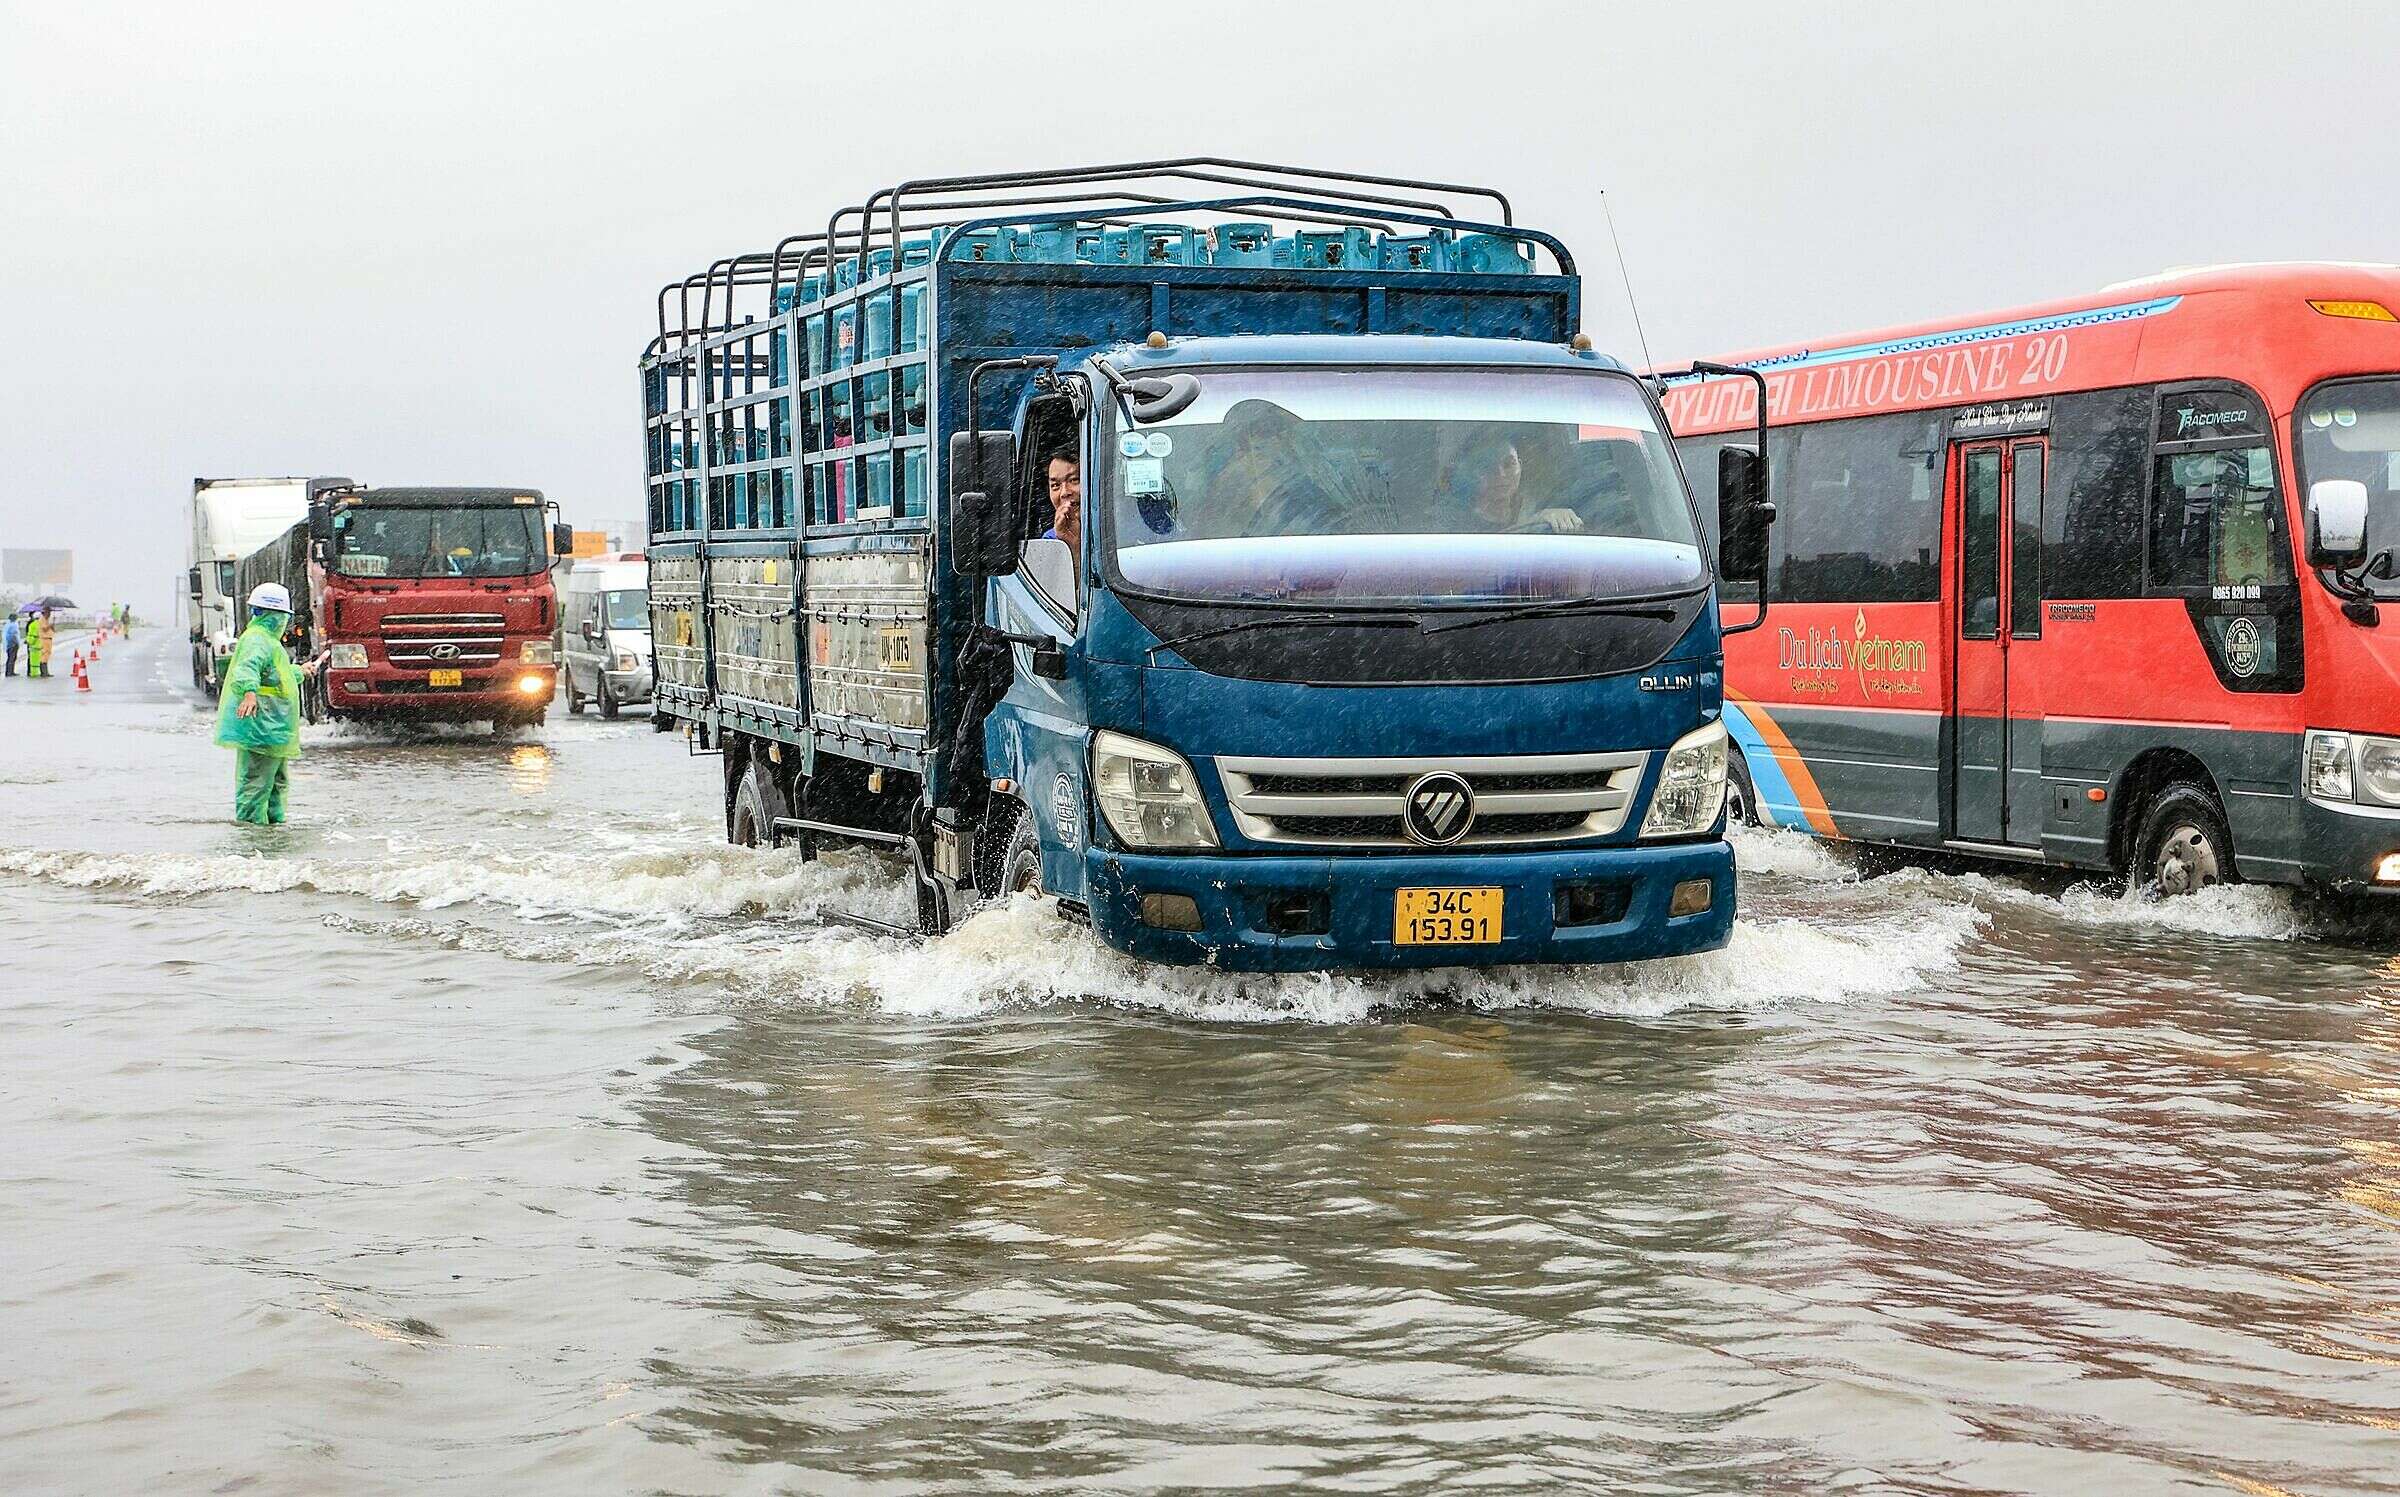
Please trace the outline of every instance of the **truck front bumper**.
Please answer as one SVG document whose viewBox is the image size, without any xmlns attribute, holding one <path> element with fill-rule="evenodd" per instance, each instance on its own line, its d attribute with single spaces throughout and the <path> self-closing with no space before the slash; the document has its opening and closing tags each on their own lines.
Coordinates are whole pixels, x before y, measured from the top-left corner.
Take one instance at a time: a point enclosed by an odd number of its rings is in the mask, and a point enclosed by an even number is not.
<svg viewBox="0 0 2400 1497">
<path fill-rule="evenodd" d="M 1147 960 L 1249 971 L 1282 971 L 1623 962 L 1707 951 L 1727 944 L 1735 913 L 1735 863 L 1728 841 L 1472 855 L 1321 856 L 1140 854 L 1087 849 L 1088 906 L 1095 930 L 1111 945 Z M 1400 945 L 1395 942 L 1395 894 L 1403 888 L 1494 888 L 1504 891 L 1499 941 L 1477 945 Z M 1709 885 L 1709 907 L 1689 915 L 1669 914 L 1676 888 L 1696 882 Z M 1165 928 L 1159 920 L 1190 924 L 1195 912 L 1199 930 Z"/>
<path fill-rule="evenodd" d="M 605 670 L 600 673 L 614 699 L 621 703 L 647 701 L 653 696 L 654 678 L 650 667 L 640 667 L 629 671 Z"/>
<path fill-rule="evenodd" d="M 497 714 L 530 716 L 546 710 L 556 692 L 556 668 L 547 664 L 512 664 L 463 669 L 457 687 L 432 687 L 427 672 L 398 669 L 377 663 L 363 670 L 328 670 L 324 694 L 330 711 L 337 716 L 402 716 L 424 720 L 490 718 Z"/>
</svg>

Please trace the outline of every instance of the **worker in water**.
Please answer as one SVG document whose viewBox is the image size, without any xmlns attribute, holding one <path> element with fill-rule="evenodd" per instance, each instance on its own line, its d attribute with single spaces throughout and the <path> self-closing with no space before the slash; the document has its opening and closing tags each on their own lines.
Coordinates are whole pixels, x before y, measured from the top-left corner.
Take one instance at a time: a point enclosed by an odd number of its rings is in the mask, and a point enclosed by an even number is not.
<svg viewBox="0 0 2400 1497">
<path fill-rule="evenodd" d="M 24 626 L 24 634 L 28 679 L 48 677 L 48 653 L 51 643 L 49 610 L 45 607 L 28 614 Z"/>
<path fill-rule="evenodd" d="M 279 584 L 261 583 L 249 594 L 250 622 L 236 642 L 226 667 L 216 739 L 237 754 L 236 820 L 267 826 L 285 822 L 290 761 L 299 755 L 302 678 L 315 672 L 318 662 L 296 667 L 284 646 L 283 635 L 293 610 L 289 592 Z"/>
</svg>

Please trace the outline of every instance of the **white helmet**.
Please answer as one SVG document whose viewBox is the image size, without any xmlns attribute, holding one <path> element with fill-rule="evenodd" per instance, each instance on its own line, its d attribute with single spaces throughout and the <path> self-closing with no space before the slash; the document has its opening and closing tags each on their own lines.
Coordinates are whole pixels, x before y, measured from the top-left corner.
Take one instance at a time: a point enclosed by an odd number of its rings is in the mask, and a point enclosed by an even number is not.
<svg viewBox="0 0 2400 1497">
<path fill-rule="evenodd" d="M 248 605 L 252 611 L 266 610 L 289 614 L 294 611 L 289 592 L 280 584 L 269 582 L 260 584 L 249 594 Z"/>
</svg>

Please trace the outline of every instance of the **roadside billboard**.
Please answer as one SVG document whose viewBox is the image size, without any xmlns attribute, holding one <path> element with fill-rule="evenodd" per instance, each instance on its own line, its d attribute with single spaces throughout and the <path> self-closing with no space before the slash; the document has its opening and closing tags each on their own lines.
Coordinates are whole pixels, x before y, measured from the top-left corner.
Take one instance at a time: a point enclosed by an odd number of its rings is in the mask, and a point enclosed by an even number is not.
<svg viewBox="0 0 2400 1497">
<path fill-rule="evenodd" d="M 73 552 L 67 549 L 0 548 L 0 585 L 45 589 L 65 589 L 73 582 Z"/>
</svg>

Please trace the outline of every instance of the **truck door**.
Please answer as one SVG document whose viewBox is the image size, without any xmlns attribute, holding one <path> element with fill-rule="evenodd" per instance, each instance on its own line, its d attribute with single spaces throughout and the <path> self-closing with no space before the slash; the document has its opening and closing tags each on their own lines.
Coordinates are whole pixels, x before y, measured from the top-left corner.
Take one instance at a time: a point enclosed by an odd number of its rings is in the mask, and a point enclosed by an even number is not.
<svg viewBox="0 0 2400 1497">
<path fill-rule="evenodd" d="M 1952 453 L 1959 493 L 1955 580 L 1957 645 L 1950 707 L 1952 838 L 1962 841 L 2032 847 L 2040 844 L 2039 715 L 2030 670 L 2015 669 L 2015 660 L 2040 633 L 2039 556 L 2042 495 L 2046 472 L 2046 441 L 2038 436 L 1954 443 Z"/>
</svg>

